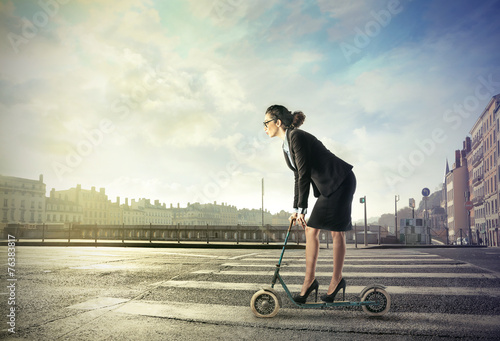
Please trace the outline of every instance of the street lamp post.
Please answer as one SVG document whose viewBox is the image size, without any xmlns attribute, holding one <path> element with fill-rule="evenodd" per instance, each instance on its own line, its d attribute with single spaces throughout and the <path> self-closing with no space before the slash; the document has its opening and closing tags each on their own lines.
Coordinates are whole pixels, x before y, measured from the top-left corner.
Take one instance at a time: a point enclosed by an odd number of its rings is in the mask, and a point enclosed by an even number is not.
<svg viewBox="0 0 500 341">
<path fill-rule="evenodd" d="M 397 219 L 397 203 L 400 199 L 399 195 L 395 195 L 395 232 L 396 240 L 398 240 L 397 235 L 398 226 Z"/>
<path fill-rule="evenodd" d="M 470 198 L 470 194 L 469 192 L 465 192 L 467 193 L 467 198 L 466 196 L 467 201 L 465 203 L 465 208 L 467 212 L 468 228 L 468 243 L 472 245 L 472 239 L 471 220 L 471 211 L 473 208 L 473 202 L 469 200 Z"/>
<path fill-rule="evenodd" d="M 368 245 L 367 238 L 367 217 L 366 200 L 366 196 L 360 198 L 360 203 L 364 204 L 364 224 L 365 222 L 364 231 L 364 245 L 366 246 Z"/>
<path fill-rule="evenodd" d="M 262 178 L 261 185 L 262 201 L 261 212 L 262 222 L 262 226 L 264 226 L 264 178 Z"/>
<path fill-rule="evenodd" d="M 429 231 L 428 220 L 428 213 L 427 206 L 428 196 L 424 196 L 423 201 L 424 199 L 424 233 L 428 235 L 428 244 L 431 244 L 430 229 Z M 426 239 L 426 244 L 427 242 L 427 237 Z"/>
</svg>

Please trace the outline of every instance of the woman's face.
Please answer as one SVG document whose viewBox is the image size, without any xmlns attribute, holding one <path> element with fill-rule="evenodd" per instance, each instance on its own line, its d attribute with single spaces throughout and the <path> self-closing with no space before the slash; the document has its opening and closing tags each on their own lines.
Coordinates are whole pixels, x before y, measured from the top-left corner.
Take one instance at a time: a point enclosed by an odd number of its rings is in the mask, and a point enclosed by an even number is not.
<svg viewBox="0 0 500 341">
<path fill-rule="evenodd" d="M 277 122 L 271 115 L 267 114 L 265 115 L 264 124 L 264 129 L 267 135 L 272 138 L 278 135 L 279 127 L 277 124 Z M 278 120 L 279 124 L 280 123 L 282 122 Z"/>
</svg>

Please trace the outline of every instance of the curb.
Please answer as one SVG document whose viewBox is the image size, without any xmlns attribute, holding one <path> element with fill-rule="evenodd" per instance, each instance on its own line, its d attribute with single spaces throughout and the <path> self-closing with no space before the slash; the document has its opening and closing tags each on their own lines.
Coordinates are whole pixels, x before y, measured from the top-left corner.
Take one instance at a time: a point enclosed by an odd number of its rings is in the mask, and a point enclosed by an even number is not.
<svg viewBox="0 0 500 341">
<path fill-rule="evenodd" d="M 489 246 L 483 245 L 400 245 L 384 244 L 382 245 L 368 246 L 364 246 L 361 248 L 370 249 L 390 249 L 411 248 L 486 248 Z"/>
</svg>

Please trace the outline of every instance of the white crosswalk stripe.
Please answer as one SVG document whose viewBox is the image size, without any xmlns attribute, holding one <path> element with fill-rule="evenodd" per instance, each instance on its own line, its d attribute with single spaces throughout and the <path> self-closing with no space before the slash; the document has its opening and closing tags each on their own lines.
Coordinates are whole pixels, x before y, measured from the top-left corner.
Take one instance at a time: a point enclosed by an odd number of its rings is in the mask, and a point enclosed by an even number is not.
<svg viewBox="0 0 500 341">
<path fill-rule="evenodd" d="M 466 268 L 470 268 L 474 267 L 470 264 L 466 264 L 461 263 L 457 264 L 377 264 L 373 265 L 355 264 L 345 264 L 343 268 L 345 270 L 351 268 L 384 268 L 401 269 L 405 268 L 410 269 L 422 268 L 427 269 L 433 268 L 438 269 L 449 269 Z M 275 265 L 270 263 L 266 264 L 254 264 L 232 263 L 226 263 L 221 265 L 223 266 L 236 268 L 241 267 L 269 268 L 271 267 L 274 268 Z M 295 264 L 287 264 L 285 268 L 303 268 L 306 266 L 303 264 Z"/>
<path fill-rule="evenodd" d="M 389 262 L 397 262 L 395 263 L 404 262 L 412 262 L 410 261 L 421 263 L 451 262 L 455 262 L 453 259 L 445 258 L 431 258 L 413 259 L 415 258 L 407 259 L 392 259 L 388 257 L 366 258 L 356 257 L 358 258 L 346 257 L 346 261 L 353 262 L 368 262 L 372 263 Z M 244 259 L 241 259 L 241 261 L 246 262 L 272 262 L 276 263 L 278 259 L 272 258 L 248 258 Z M 292 259 L 288 258 L 283 262 L 288 263 L 304 261 L 304 257 L 298 258 L 296 257 Z M 317 260 L 320 263 L 325 262 L 332 263 L 332 258 L 321 258 Z"/>
<path fill-rule="evenodd" d="M 387 286 L 387 291 L 393 294 L 437 295 L 461 295 L 474 296 L 481 295 L 493 297 L 500 297 L 500 291 L 496 288 L 477 288 L 455 287 L 421 287 L 399 286 Z M 257 290 L 260 288 L 270 287 L 270 283 L 242 283 L 206 281 L 192 281 L 172 280 L 174 281 L 161 282 L 162 287 L 182 288 L 224 290 Z M 358 294 L 363 290 L 364 286 L 348 286 L 346 290 L 346 294 Z M 290 291 L 298 292 L 301 288 L 301 285 L 297 284 L 286 285 Z M 278 292 L 283 291 L 279 283 L 276 287 Z"/>
<path fill-rule="evenodd" d="M 353 277 L 368 278 L 381 278 L 379 277 L 388 278 L 453 278 L 470 279 L 474 278 L 483 279 L 489 278 L 490 279 L 500 278 L 494 274 L 478 273 L 429 273 L 389 272 L 385 271 L 383 272 L 345 272 L 343 277 L 355 278 Z M 230 271 L 208 270 L 199 270 L 192 273 L 197 274 L 209 274 L 218 275 L 241 276 L 272 276 L 275 271 Z M 316 278 L 325 277 L 331 277 L 332 275 L 331 271 L 329 272 L 316 271 Z M 294 276 L 303 276 L 305 272 L 291 271 L 286 272 L 281 275 Z"/>
</svg>

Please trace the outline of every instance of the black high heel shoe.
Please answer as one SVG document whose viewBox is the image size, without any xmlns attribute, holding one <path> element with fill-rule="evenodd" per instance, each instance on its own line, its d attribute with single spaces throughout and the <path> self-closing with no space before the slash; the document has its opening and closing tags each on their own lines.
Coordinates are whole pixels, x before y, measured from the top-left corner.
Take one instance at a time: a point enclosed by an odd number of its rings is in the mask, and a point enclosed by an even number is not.
<svg viewBox="0 0 500 341">
<path fill-rule="evenodd" d="M 317 302 L 319 285 L 318 281 L 315 278 L 314 280 L 307 290 L 304 296 L 300 295 L 300 293 L 296 294 L 295 294 L 293 298 L 296 303 L 302 303 L 302 304 L 306 303 L 306 301 L 310 293 L 314 290 L 316 291 L 315 294 L 315 302 Z"/>
<path fill-rule="evenodd" d="M 336 288 L 333 292 L 333 293 L 329 295 L 327 294 L 321 296 L 321 299 L 325 302 L 329 303 L 334 302 L 336 294 L 338 293 L 340 289 L 343 289 L 343 300 L 345 300 L 345 293 L 346 283 L 343 277 L 340 282 L 338 284 Z"/>
</svg>

